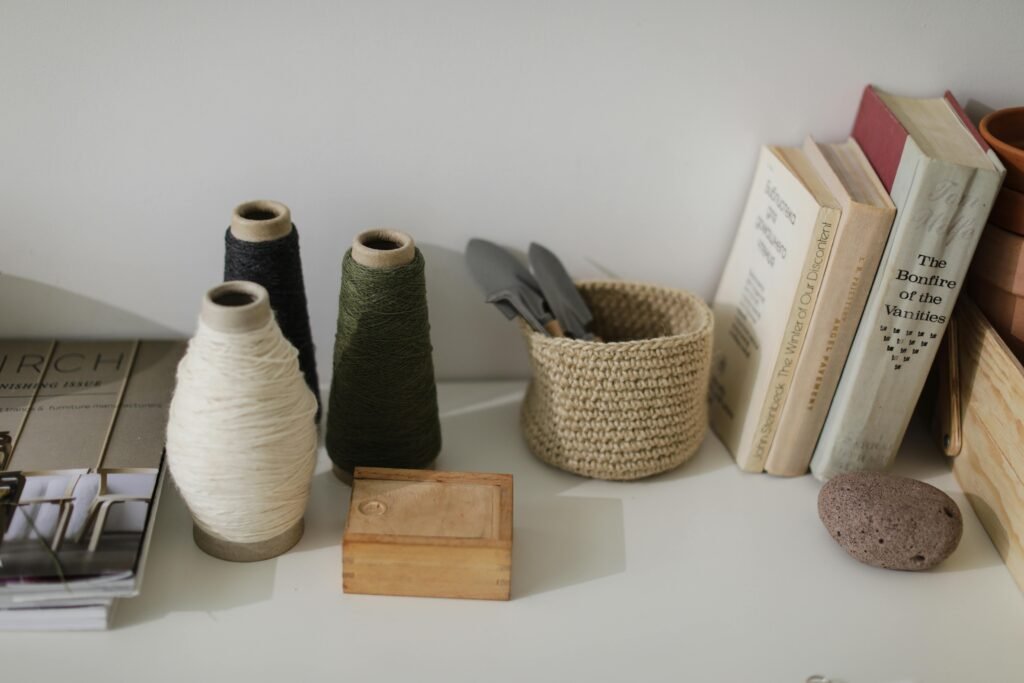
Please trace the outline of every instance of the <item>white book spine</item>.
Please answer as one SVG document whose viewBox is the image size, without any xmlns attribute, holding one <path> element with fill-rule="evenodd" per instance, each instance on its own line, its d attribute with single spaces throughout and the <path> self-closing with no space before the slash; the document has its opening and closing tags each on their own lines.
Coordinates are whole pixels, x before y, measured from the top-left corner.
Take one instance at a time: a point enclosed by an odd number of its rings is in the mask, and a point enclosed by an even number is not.
<svg viewBox="0 0 1024 683">
<path fill-rule="evenodd" d="M 712 428 L 741 466 L 752 449 L 757 423 L 783 339 L 795 292 L 802 276 L 805 256 L 812 239 L 819 206 L 811 194 L 771 149 L 763 148 L 735 241 L 712 305 L 715 318 L 715 349 L 709 395 L 709 420 Z"/>
<path fill-rule="evenodd" d="M 837 209 L 825 208 L 819 214 L 816 229 L 816 234 L 804 263 L 804 275 L 800 286 L 795 292 L 783 344 L 773 369 L 772 380 L 761 414 L 751 452 L 746 460 L 736 459 L 743 470 L 755 472 L 762 472 L 775 435 L 781 413 L 788 399 L 797 364 L 802 352 L 809 328 L 813 323 L 821 283 L 829 261 L 841 212 Z"/>
<path fill-rule="evenodd" d="M 978 170 L 929 159 L 909 140 L 891 192 L 898 213 L 811 464 L 812 474 L 823 480 L 844 472 L 887 467 L 898 449 L 931 366 L 1001 179 L 996 171 Z"/>
</svg>

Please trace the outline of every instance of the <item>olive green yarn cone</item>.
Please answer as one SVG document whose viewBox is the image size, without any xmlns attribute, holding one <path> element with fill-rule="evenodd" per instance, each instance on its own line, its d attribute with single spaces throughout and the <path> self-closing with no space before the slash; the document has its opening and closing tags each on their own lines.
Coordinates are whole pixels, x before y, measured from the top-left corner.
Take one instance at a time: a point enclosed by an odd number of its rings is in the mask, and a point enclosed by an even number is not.
<svg viewBox="0 0 1024 683">
<path fill-rule="evenodd" d="M 441 434 L 430 342 L 423 255 L 417 248 L 411 263 L 394 267 L 367 267 L 353 259 L 351 249 L 345 255 L 342 268 L 342 279 L 325 442 L 330 457 L 338 469 L 349 473 L 357 466 L 424 468 L 435 459 L 441 448 Z"/>
</svg>

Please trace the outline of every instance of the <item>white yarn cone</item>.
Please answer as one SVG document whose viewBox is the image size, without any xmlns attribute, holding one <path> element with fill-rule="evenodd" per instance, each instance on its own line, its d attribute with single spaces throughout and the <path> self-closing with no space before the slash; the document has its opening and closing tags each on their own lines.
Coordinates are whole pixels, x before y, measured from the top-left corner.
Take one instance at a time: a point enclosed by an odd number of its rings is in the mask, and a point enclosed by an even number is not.
<svg viewBox="0 0 1024 683">
<path fill-rule="evenodd" d="M 284 553 L 301 538 L 318 442 L 315 420 L 317 405 L 300 372 L 297 350 L 284 338 L 271 312 L 266 289 L 249 282 L 227 282 L 206 292 L 197 332 L 178 368 L 177 385 L 171 404 L 167 433 L 167 459 L 174 480 L 193 517 L 195 542 L 206 552 L 223 560 L 246 561 L 266 559 Z"/>
</svg>

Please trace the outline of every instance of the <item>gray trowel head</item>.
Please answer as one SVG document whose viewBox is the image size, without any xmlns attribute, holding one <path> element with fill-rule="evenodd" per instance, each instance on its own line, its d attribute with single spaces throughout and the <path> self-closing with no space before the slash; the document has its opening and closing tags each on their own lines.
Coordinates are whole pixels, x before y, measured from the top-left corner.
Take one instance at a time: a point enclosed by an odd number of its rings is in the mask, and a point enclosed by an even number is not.
<svg viewBox="0 0 1024 683">
<path fill-rule="evenodd" d="M 593 340 L 594 336 L 589 328 L 593 321 L 593 315 L 561 262 L 553 252 L 536 243 L 530 243 L 528 255 L 530 263 L 544 298 L 552 313 L 569 335 L 578 339 Z"/>
<path fill-rule="evenodd" d="M 527 268 L 505 249 L 489 241 L 475 238 L 469 241 L 466 250 L 466 261 L 473 278 L 486 294 L 486 301 L 495 305 L 509 320 L 518 314 L 536 331 L 547 334 L 545 326 L 553 317 L 547 309 L 538 284 Z"/>
</svg>

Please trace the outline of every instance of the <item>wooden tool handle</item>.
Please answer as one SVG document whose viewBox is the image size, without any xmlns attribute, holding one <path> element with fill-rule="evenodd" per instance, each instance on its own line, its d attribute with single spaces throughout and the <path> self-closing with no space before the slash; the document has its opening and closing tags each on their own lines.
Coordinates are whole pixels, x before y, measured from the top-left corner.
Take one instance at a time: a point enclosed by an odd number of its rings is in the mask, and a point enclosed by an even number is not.
<svg viewBox="0 0 1024 683">
<path fill-rule="evenodd" d="M 950 319 L 939 356 L 939 390 L 937 412 L 937 429 L 941 448 L 947 456 L 955 456 L 959 454 L 962 446 L 961 400 L 960 386 L 958 329 L 956 315 Z"/>
<path fill-rule="evenodd" d="M 545 330 L 553 337 L 567 337 L 564 329 L 557 319 L 553 319 L 544 324 Z M 595 334 L 591 341 L 603 342 L 602 338 Z"/>
<path fill-rule="evenodd" d="M 545 330 L 553 337 L 566 337 L 565 332 L 561 325 L 557 319 L 552 318 L 552 319 L 544 324 Z"/>
</svg>

